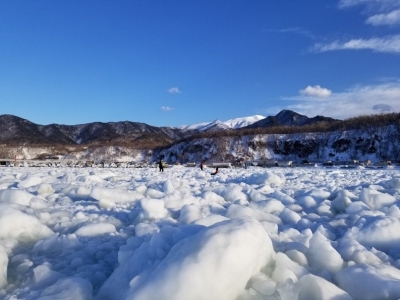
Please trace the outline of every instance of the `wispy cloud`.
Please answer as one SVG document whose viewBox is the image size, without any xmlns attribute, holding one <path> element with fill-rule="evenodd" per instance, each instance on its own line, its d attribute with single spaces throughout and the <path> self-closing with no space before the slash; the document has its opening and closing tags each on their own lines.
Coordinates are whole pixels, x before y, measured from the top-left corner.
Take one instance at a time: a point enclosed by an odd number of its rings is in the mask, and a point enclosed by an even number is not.
<svg viewBox="0 0 400 300">
<path fill-rule="evenodd" d="M 366 19 L 366 23 L 375 26 L 380 26 L 385 25 L 390 26 L 400 24 L 400 0 L 341 0 L 338 7 L 343 9 L 354 6 L 362 6 L 365 8 L 363 13 L 370 16 Z"/>
<path fill-rule="evenodd" d="M 400 53 L 400 35 L 393 35 L 380 38 L 362 39 L 354 39 L 347 41 L 343 42 L 339 41 L 335 41 L 327 44 L 319 43 L 315 44 L 312 51 L 317 52 L 323 52 L 339 50 L 357 50 L 368 49 L 379 52 L 394 53 Z"/>
<path fill-rule="evenodd" d="M 170 111 L 174 109 L 168 106 L 163 106 L 160 108 L 164 111 Z"/>
<path fill-rule="evenodd" d="M 292 28 L 276 29 L 271 29 L 267 30 L 270 32 L 285 33 L 291 33 L 307 37 L 308 38 L 314 39 L 316 38 L 314 34 L 313 34 L 309 31 L 303 28 L 299 27 L 290 27 Z"/>
<path fill-rule="evenodd" d="M 169 89 L 168 88 L 168 93 L 173 94 L 180 94 L 181 92 L 178 87 L 173 87 Z"/>
<path fill-rule="evenodd" d="M 340 0 L 339 5 L 340 8 L 345 8 L 360 5 L 364 5 L 369 10 L 389 10 L 400 6 L 400 1 L 398 0 Z"/>
<path fill-rule="evenodd" d="M 374 15 L 370 17 L 366 20 L 366 23 L 369 24 L 376 26 L 387 25 L 395 25 L 400 24 L 400 9 L 398 9 L 392 11 L 388 13 L 386 13 Z"/>
<path fill-rule="evenodd" d="M 314 86 L 308 86 L 304 89 L 299 91 L 300 94 L 306 96 L 322 98 L 329 97 L 332 93 L 332 91 L 328 89 L 322 87 L 318 85 Z"/>
<path fill-rule="evenodd" d="M 289 109 L 310 116 L 322 115 L 340 119 L 344 119 L 360 115 L 367 115 L 393 111 L 400 112 L 400 82 L 385 83 L 376 85 L 362 86 L 356 86 L 344 92 L 338 93 L 333 93 L 328 97 L 324 98 L 312 97 L 305 95 L 300 95 L 292 97 L 284 97 L 283 100 L 288 100 L 295 101 L 296 103 L 279 109 Z"/>
</svg>

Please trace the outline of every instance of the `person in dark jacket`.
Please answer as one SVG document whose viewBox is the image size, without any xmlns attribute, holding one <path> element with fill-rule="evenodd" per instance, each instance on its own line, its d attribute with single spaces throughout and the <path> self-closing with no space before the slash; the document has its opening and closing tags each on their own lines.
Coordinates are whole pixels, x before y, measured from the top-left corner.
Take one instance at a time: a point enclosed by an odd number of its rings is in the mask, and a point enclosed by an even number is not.
<svg viewBox="0 0 400 300">
<path fill-rule="evenodd" d="M 204 166 L 204 162 L 201 162 L 200 167 L 201 170 L 203 170 Z"/>
<path fill-rule="evenodd" d="M 164 171 L 164 164 L 162 160 L 160 158 L 159 165 L 159 171 L 162 172 Z"/>
<path fill-rule="evenodd" d="M 218 166 L 215 171 L 216 172 L 211 173 L 211 175 L 217 175 L 215 174 L 219 173 Z"/>
</svg>

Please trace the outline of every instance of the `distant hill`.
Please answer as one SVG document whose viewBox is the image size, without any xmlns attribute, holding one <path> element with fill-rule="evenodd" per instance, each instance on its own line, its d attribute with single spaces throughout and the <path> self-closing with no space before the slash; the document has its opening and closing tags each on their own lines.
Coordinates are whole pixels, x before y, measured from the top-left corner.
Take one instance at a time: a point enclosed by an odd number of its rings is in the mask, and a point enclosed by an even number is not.
<svg viewBox="0 0 400 300">
<path fill-rule="evenodd" d="M 158 127 L 152 126 L 142 123 L 125 121 L 121 122 L 110 122 L 106 123 L 96 122 L 78 125 L 61 125 L 57 124 L 43 125 L 39 125 L 19 117 L 11 115 L 0 115 L 0 143 L 11 145 L 65 145 L 96 144 L 119 144 L 124 145 L 153 147 L 169 143 L 185 136 L 185 132 L 179 129 L 168 127 Z"/>
</svg>

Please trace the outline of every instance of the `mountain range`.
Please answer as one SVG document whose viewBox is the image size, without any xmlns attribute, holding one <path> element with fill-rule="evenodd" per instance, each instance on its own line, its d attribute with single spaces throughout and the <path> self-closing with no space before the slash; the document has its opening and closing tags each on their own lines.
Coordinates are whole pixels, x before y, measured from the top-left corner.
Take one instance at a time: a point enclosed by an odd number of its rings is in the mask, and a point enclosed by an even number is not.
<svg viewBox="0 0 400 300">
<path fill-rule="evenodd" d="M 140 148 L 151 148 L 166 145 L 201 132 L 231 130 L 236 130 L 244 128 L 254 128 L 278 126 L 300 126 L 322 122 L 331 122 L 336 121 L 335 119 L 319 116 L 312 118 L 297 113 L 289 110 L 283 110 L 275 116 L 270 116 L 266 117 L 258 115 L 247 117 L 233 119 L 223 122 L 216 120 L 212 122 L 178 127 L 159 127 L 153 126 L 143 123 L 126 121 L 102 123 L 103 122 L 95 122 L 77 125 L 63 125 L 57 124 L 43 125 L 39 125 L 25 119 L 11 115 L 0 115 L 0 143 L 8 145 L 108 145 L 115 144 Z"/>
<path fill-rule="evenodd" d="M 246 127 L 266 118 L 261 115 L 255 115 L 253 116 L 245 117 L 241 118 L 237 118 L 233 119 L 223 122 L 219 120 L 216 120 L 212 122 L 208 122 L 202 123 L 186 126 L 184 125 L 177 128 L 184 130 L 196 130 L 202 132 L 211 130 L 215 130 L 236 129 Z"/>
</svg>

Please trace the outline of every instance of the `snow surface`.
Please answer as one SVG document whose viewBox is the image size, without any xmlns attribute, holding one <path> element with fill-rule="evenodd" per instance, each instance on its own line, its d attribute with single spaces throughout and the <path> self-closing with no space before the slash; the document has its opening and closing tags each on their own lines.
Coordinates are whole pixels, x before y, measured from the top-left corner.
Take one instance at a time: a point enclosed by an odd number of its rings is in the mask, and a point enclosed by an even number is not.
<svg viewBox="0 0 400 300">
<path fill-rule="evenodd" d="M 119 299 L 227 299 L 248 300 L 271 299 L 277 300 L 348 299 L 400 299 L 400 169 L 275 168 L 221 169 L 219 175 L 211 176 L 211 170 L 173 166 L 160 173 L 154 168 L 130 169 L 62 168 L 0 168 L 0 299 L 25 299 L 92 299 L 96 300 Z"/>
</svg>

